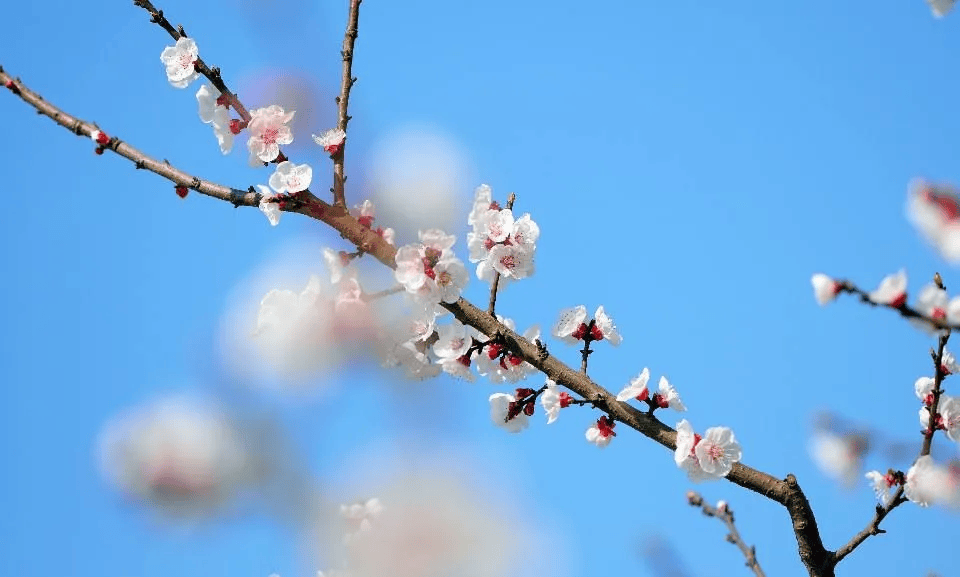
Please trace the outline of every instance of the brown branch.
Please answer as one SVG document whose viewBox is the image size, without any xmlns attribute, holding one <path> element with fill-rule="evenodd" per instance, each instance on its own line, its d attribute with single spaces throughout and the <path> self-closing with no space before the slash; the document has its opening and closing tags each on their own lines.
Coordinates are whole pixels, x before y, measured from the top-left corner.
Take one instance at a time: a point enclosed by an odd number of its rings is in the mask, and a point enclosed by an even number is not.
<svg viewBox="0 0 960 577">
<path fill-rule="evenodd" d="M 676 432 L 650 415 L 643 413 L 627 403 L 616 401 L 615 395 L 592 381 L 586 374 L 576 371 L 548 353 L 545 347 L 529 342 L 492 316 L 461 297 L 456 303 L 440 303 L 462 323 L 472 326 L 488 336 L 500 335 L 512 352 L 535 367 L 557 383 L 573 391 L 615 420 L 621 422 L 670 450 L 676 449 Z M 834 574 L 827 562 L 829 552 L 823 548 L 812 509 L 792 474 L 783 480 L 736 462 L 726 479 L 740 486 L 782 504 L 792 520 L 801 558 L 812 577 L 830 577 Z M 305 191 L 282 210 L 303 214 L 327 224 L 363 252 L 369 254 L 391 269 L 395 268 L 396 249 L 374 231 L 363 225 L 342 206 L 332 206 Z M 187 186 L 207 195 L 231 202 L 238 206 L 257 206 L 260 196 L 204 181 L 152 159 L 114 138 L 108 148 L 179 185 Z M 36 109 L 75 133 L 90 136 L 97 126 L 75 119 L 45 101 L 0 70 L 0 83 L 11 82 L 11 90 Z"/>
<path fill-rule="evenodd" d="M 362 0 L 350 0 L 348 19 L 341 51 L 342 65 L 342 73 L 340 94 L 336 99 L 338 107 L 338 117 L 337 128 L 346 134 L 348 122 L 352 119 L 348 114 L 348 107 L 351 88 L 357 79 L 352 76 L 352 68 L 355 42 L 358 35 L 358 28 L 359 8 Z M 347 141 L 346 136 L 333 156 L 334 170 L 333 201 L 335 206 L 346 208 L 345 191 L 345 183 L 346 179 L 344 167 L 345 146 Z"/>
<path fill-rule="evenodd" d="M 717 518 L 725 524 L 728 530 L 727 541 L 737 546 L 746 559 L 746 564 L 757 577 L 766 577 L 756 557 L 756 550 L 754 546 L 747 546 L 741 537 L 735 525 L 733 513 L 729 506 L 714 507 L 704 502 L 702 495 L 690 490 L 687 494 L 688 503 L 701 509 L 704 515 Z"/>
<path fill-rule="evenodd" d="M 500 276 L 501 276 L 499 272 L 495 272 L 494 279 L 491 288 L 489 300 L 488 313 L 495 316 L 495 308 L 498 290 L 499 290 Z M 512 210 L 516 197 L 515 193 L 511 192 L 508 197 L 506 208 Z"/>
<path fill-rule="evenodd" d="M 221 93 L 245 123 L 249 123 L 251 116 L 235 93 L 231 92 L 223 80 L 218 67 L 209 67 L 199 56 L 195 62 L 195 69 L 210 81 Z M 144 9 L 150 14 L 152 22 L 164 29 L 174 40 L 187 36 L 182 25 L 175 28 L 163 14 L 162 10 L 156 9 L 149 0 L 134 0 L 135 5 Z"/>
<path fill-rule="evenodd" d="M 833 567 L 853 551 L 869 537 L 885 533 L 879 526 L 883 519 L 895 508 L 908 500 L 904 496 L 904 485 L 901 483 L 887 505 L 876 505 L 875 513 L 868 525 L 832 555 L 831 563 Z M 943 370 L 942 361 L 946 345 L 951 335 L 951 330 L 947 329 L 939 335 L 937 351 L 930 350 L 935 372 L 933 396 L 932 402 L 928 410 L 929 414 L 928 428 L 924 433 L 924 437 L 918 457 L 929 455 L 933 437 L 937 428 L 935 422 L 939 400 L 942 392 L 942 382 L 945 375 Z M 936 273 L 934 280 L 938 287 L 945 290 L 940 274 Z"/>
<path fill-rule="evenodd" d="M 107 144 L 99 146 L 99 150 L 109 150 L 133 162 L 137 169 L 144 169 L 159 175 L 179 186 L 195 190 L 199 193 L 229 202 L 237 206 L 258 206 L 260 195 L 253 191 L 243 191 L 201 179 L 174 167 L 169 162 L 158 160 L 144 153 L 113 136 Z M 0 66 L 0 84 L 5 85 L 25 102 L 35 108 L 38 113 L 48 117 L 61 126 L 80 136 L 89 137 L 98 131 L 104 132 L 96 124 L 79 119 L 67 113 L 45 100 L 38 94 L 23 85 L 21 81 L 10 76 Z"/>
</svg>

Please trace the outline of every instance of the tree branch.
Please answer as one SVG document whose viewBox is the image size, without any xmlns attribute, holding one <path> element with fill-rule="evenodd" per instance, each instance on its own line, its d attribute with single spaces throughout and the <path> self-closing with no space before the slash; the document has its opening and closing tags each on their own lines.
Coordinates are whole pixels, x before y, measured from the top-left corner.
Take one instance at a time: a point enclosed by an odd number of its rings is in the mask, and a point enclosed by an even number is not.
<svg viewBox="0 0 960 577">
<path fill-rule="evenodd" d="M 766 577 L 756 557 L 756 547 L 746 545 L 736 528 L 732 510 L 725 504 L 721 506 L 714 507 L 704 502 L 702 495 L 690 490 L 687 494 L 688 503 L 701 509 L 704 515 L 717 518 L 725 524 L 728 530 L 727 541 L 737 546 L 746 559 L 746 564 L 757 577 Z"/>
<path fill-rule="evenodd" d="M 337 128 L 346 133 L 348 123 L 351 118 L 348 114 L 350 91 L 356 80 L 352 75 L 352 68 L 355 42 L 358 35 L 358 29 L 359 7 L 362 0 L 350 0 L 348 19 L 341 51 L 342 65 L 341 89 L 336 101 L 338 105 L 338 119 Z M 334 176 L 333 195 L 334 205 L 346 208 L 345 191 L 345 183 L 346 179 L 344 165 L 345 146 L 347 141 L 346 136 L 338 149 L 333 155 L 334 167 Z"/>
</svg>

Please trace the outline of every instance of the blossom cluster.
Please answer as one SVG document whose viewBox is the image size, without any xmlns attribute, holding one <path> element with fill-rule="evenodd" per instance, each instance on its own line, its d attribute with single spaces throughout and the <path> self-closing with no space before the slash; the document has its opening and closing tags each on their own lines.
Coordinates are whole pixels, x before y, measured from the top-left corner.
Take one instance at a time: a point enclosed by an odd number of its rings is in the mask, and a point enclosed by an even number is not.
<svg viewBox="0 0 960 577">
<path fill-rule="evenodd" d="M 612 318 L 606 314 L 603 305 L 598 306 L 593 319 L 586 321 L 586 308 L 583 304 L 579 306 L 562 310 L 559 318 L 552 330 L 552 335 L 569 344 L 575 344 L 579 341 L 597 341 L 605 339 L 616 347 L 622 342 L 622 338 Z"/>
<path fill-rule="evenodd" d="M 717 479 L 727 476 L 731 472 L 734 463 L 741 460 L 742 450 L 731 429 L 724 427 L 710 427 L 703 436 L 696 433 L 688 421 L 684 419 L 677 424 L 675 460 L 678 467 L 685 471 L 690 479 L 696 482 Z"/>
<path fill-rule="evenodd" d="M 437 228 L 419 232 L 420 243 L 404 245 L 398 249 L 395 258 L 396 263 L 395 278 L 415 300 L 426 305 L 456 302 L 469 279 L 468 275 L 462 261 L 457 258 L 451 249 L 457 238 Z"/>
<path fill-rule="evenodd" d="M 470 262 L 477 263 L 476 275 L 481 280 L 492 283 L 498 274 L 500 275 L 499 288 L 503 288 L 509 281 L 521 279 L 531 276 L 535 272 L 534 255 L 540 229 L 527 212 L 516 220 L 511 208 L 502 208 L 498 202 L 492 200 L 492 190 L 488 185 L 484 184 L 476 188 L 473 207 L 467 221 L 473 230 L 467 234 Z"/>
</svg>

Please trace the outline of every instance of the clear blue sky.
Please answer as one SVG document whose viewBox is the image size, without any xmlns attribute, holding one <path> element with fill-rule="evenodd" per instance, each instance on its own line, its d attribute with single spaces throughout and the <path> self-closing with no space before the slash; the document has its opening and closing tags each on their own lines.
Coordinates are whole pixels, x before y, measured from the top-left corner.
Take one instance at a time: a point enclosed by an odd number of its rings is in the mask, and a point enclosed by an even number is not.
<svg viewBox="0 0 960 577">
<path fill-rule="evenodd" d="M 604 347 L 591 358 L 591 377 L 615 391 L 646 366 L 677 384 L 696 428 L 731 425 L 744 448 L 744 463 L 779 476 L 795 472 L 814 506 L 827 547 L 836 548 L 866 524 L 875 502 L 866 484 L 849 493 L 826 481 L 806 456 L 812 412 L 828 408 L 898 439 L 919 441 L 913 381 L 929 371 L 929 339 L 886 311 L 872 311 L 847 299 L 822 311 L 813 301 L 809 280 L 813 271 L 848 277 L 869 288 L 886 274 L 907 266 L 914 292 L 938 270 L 951 290 L 960 287 L 960 274 L 937 259 L 903 218 L 906 186 L 912 176 L 958 182 L 955 54 L 960 53 L 960 15 L 935 21 L 922 0 L 894 3 L 629 2 L 365 1 L 362 8 L 348 165 L 348 199 L 359 203 L 366 161 L 383 135 L 412 124 L 428 124 L 458 142 L 470 161 L 462 198 L 469 203 L 474 185 L 487 181 L 502 199 L 511 190 L 542 227 L 536 277 L 510 286 L 497 308 L 523 328 L 535 322 L 549 328 L 561 307 L 604 304 L 625 335 L 620 349 Z M 193 193 L 182 203 L 166 182 L 113 155 L 94 156 L 92 143 L 55 126 L 4 91 L 0 96 L 6 200 L 0 231 L 3 247 L 0 449 L 6 472 L 0 479 L 0 565 L 7 575 L 101 577 L 313 576 L 301 539 L 288 527 L 261 512 L 191 529 L 165 526 L 120 501 L 98 476 L 93 450 L 99 427 L 119 410 L 183 388 L 229 392 L 277 417 L 333 499 L 354 497 L 352 463 L 393 444 L 415 446 L 424 462 L 452 452 L 487 490 L 521 498 L 527 523 L 546 527 L 566 559 L 565 576 L 650 574 L 638 551 L 655 534 L 675 546 L 692 576 L 747 575 L 738 552 L 722 540 L 722 527 L 683 504 L 688 484 L 664 449 L 625 430 L 602 452 L 582 440 L 593 413 L 569 410 L 549 429 L 541 419 L 518 437 L 490 425 L 486 398 L 499 387 L 448 380 L 387 393 L 392 374 L 353 368 L 330 395 L 307 403 L 240 393 L 217 367 L 215 338 L 232 289 L 296 239 L 345 249 L 316 223 L 290 215 L 272 229 L 257 210 L 235 208 Z M 225 158 L 196 114 L 195 88 L 170 88 L 157 56 L 170 39 L 130 2 L 53 2 L 5 4 L 0 64 L 51 101 L 142 149 L 207 178 L 245 188 L 268 177 L 246 167 L 243 141 Z M 204 56 L 251 107 L 269 105 L 281 86 L 311 91 L 313 109 L 290 152 L 314 164 L 316 182 L 327 183 L 329 169 L 307 136 L 333 124 L 346 1 L 163 0 L 159 6 L 196 39 Z M 890 534 L 871 539 L 839 568 L 845 575 L 949 575 L 958 563 L 954 514 L 905 505 L 883 524 Z M 696 487 L 710 500 L 728 499 L 769 576 L 804 574 L 784 509 L 724 481 Z M 551 341 L 551 350 L 574 364 L 575 350 Z M 486 291 L 475 279 L 466 296 L 483 302 Z M 871 456 L 870 468 L 909 465 Z M 447 397 L 443 416 L 424 394 Z M 322 273 L 320 260 L 303 266 Z"/>
</svg>

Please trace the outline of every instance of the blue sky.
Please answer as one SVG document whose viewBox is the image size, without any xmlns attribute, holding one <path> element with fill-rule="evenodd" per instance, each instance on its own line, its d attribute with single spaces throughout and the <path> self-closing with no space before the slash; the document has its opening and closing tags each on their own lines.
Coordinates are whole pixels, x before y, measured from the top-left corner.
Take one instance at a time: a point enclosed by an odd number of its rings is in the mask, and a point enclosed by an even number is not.
<svg viewBox="0 0 960 577">
<path fill-rule="evenodd" d="M 564 306 L 604 304 L 625 335 L 620 348 L 602 347 L 591 359 L 591 377 L 616 391 L 646 365 L 678 386 L 695 427 L 731 426 L 744 447 L 744 463 L 779 476 L 796 473 L 815 509 L 826 545 L 835 549 L 866 525 L 874 498 L 865 485 L 848 492 L 825 480 L 806 456 L 811 416 L 827 408 L 897 439 L 919 441 L 913 381 L 929 371 L 930 339 L 886 311 L 869 310 L 848 298 L 822 311 L 812 299 L 809 277 L 818 270 L 871 287 L 885 275 L 906 266 L 914 293 L 937 270 L 954 290 L 960 278 L 925 245 L 903 216 L 907 182 L 915 176 L 957 182 L 954 54 L 958 53 L 957 18 L 933 19 L 923 1 L 846 5 L 824 0 L 782 4 L 735 1 L 705 5 L 677 2 L 539 3 L 366 0 L 361 11 L 348 159 L 348 201 L 361 202 L 372 156 L 387 134 L 425 125 L 455 143 L 465 159 L 461 203 L 469 203 L 474 185 L 489 182 L 499 199 L 516 190 L 518 212 L 530 211 L 542 229 L 535 277 L 508 287 L 497 309 L 523 326 L 549 327 Z M 0 557 L 7 574 L 115 577 L 314 575 L 295 531 L 260 511 L 187 529 L 156 521 L 118 499 L 97 473 L 94 448 L 100 426 L 117 412 L 173 391 L 214 391 L 274 416 L 331 497 L 355 498 L 359 465 L 398 447 L 414 447 L 413 467 L 453 458 L 489 493 L 519 498 L 528 524 L 546 527 L 563 566 L 557 575 L 649 574 L 640 547 L 655 534 L 675 547 L 692 576 L 742 573 L 740 553 L 724 542 L 722 528 L 683 504 L 688 484 L 664 449 L 625 430 L 602 452 L 582 440 L 594 414 L 572 410 L 548 428 L 541 419 L 518 437 L 490 426 L 486 397 L 505 388 L 452 381 L 389 387 L 399 375 L 351 366 L 328 395 L 304 401 L 244 391 L 221 370 L 216 355 L 216 336 L 232 290 L 295 243 L 347 248 L 318 224 L 289 214 L 273 229 L 257 210 L 237 209 L 193 193 L 181 202 L 166 182 L 75 137 L 4 92 L 0 100 L 8 136 L 1 141 L 9 198 L 2 219 L 2 300 L 9 304 L 3 328 L 0 451 L 9 472 L 3 476 Z M 6 5 L 0 64 L 54 103 L 145 151 L 205 177 L 244 189 L 269 175 L 246 167 L 243 141 L 225 158 L 196 114 L 195 88 L 170 88 L 157 55 L 171 40 L 131 3 L 53 2 Z M 290 155 L 314 165 L 316 182 L 327 182 L 329 167 L 306 135 L 333 125 L 346 2 L 166 0 L 159 6 L 196 38 L 206 62 L 216 65 L 250 108 L 297 96 L 301 125 Z M 958 560 L 949 530 L 957 516 L 907 505 L 883 523 L 889 534 L 872 539 L 840 566 L 848 575 L 948 573 Z M 709 500 L 728 499 L 742 531 L 770 575 L 803 575 L 787 517 L 780 507 L 726 482 L 696 486 Z M 552 340 L 550 349 L 575 364 L 576 351 Z M 483 303 L 487 292 L 474 278 L 466 296 Z M 872 455 L 869 468 L 907 467 Z M 456 231 L 464 259 L 465 211 Z M 300 266 L 322 273 L 320 259 Z"/>
</svg>

